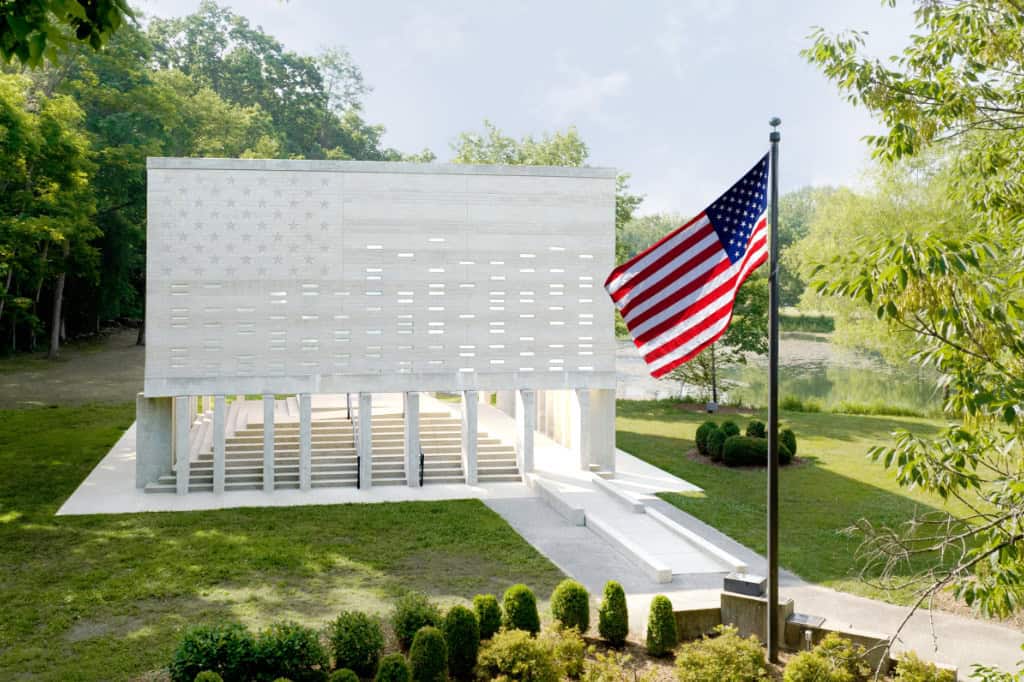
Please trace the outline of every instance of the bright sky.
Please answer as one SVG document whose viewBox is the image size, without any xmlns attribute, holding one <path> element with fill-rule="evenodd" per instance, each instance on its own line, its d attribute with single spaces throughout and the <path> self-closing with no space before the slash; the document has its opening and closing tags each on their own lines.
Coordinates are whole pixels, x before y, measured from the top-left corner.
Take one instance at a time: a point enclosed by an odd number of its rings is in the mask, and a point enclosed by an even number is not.
<svg viewBox="0 0 1024 682">
<path fill-rule="evenodd" d="M 808 184 L 856 184 L 868 158 L 863 136 L 878 129 L 866 112 L 845 102 L 830 83 L 799 56 L 813 25 L 832 31 L 853 28 L 869 31 L 869 49 L 880 56 L 900 52 L 913 28 L 910 0 L 890 9 L 879 0 L 704 0 L 615 2 L 531 0 L 516 2 L 441 1 L 431 2 L 312 0 L 250 0 L 228 4 L 299 53 L 316 54 L 323 46 L 342 45 L 350 51 L 374 90 L 365 101 L 366 120 L 387 126 L 386 144 L 411 153 L 429 146 L 442 161 L 451 158 L 450 144 L 462 130 L 479 129 L 485 117 L 513 136 L 576 126 L 591 149 L 591 165 L 612 166 L 632 174 L 632 189 L 647 196 L 640 212 L 675 211 L 690 215 L 700 210 L 748 169 L 767 148 L 768 120 L 773 114 L 783 118 L 780 181 L 783 192 Z M 137 0 L 133 4 L 148 15 L 169 16 L 194 12 L 199 0 Z"/>
</svg>

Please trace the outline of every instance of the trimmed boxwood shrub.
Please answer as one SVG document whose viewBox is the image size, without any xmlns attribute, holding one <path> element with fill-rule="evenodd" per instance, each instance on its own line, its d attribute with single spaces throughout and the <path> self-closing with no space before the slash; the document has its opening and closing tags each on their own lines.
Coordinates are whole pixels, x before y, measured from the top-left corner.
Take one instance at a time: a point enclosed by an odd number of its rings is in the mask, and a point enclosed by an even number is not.
<svg viewBox="0 0 1024 682">
<path fill-rule="evenodd" d="M 399 653 L 393 653 L 383 657 L 380 661 L 379 667 L 376 675 L 374 679 L 375 682 L 410 682 L 411 678 L 411 672 L 408 663 L 403 655 Z"/>
<path fill-rule="evenodd" d="M 560 682 L 562 675 L 550 642 L 532 637 L 528 632 L 521 630 L 502 630 L 481 648 L 478 669 L 481 679 L 497 679 L 528 682 Z"/>
<path fill-rule="evenodd" d="M 191 628 L 185 632 L 176 650 L 169 667 L 170 677 L 173 682 L 191 682 L 201 673 L 205 671 L 215 672 L 228 682 L 247 679 L 252 676 L 252 665 L 255 653 L 255 638 L 243 624 L 232 622 L 215 625 L 201 625 Z"/>
<path fill-rule="evenodd" d="M 650 607 L 647 630 L 646 645 L 648 653 L 653 656 L 659 657 L 670 653 L 678 643 L 678 633 L 672 605 L 669 599 L 663 595 L 658 595 L 653 598 Z"/>
<path fill-rule="evenodd" d="M 722 422 L 719 428 L 724 434 L 725 432 L 727 438 L 736 435 L 740 435 L 740 429 L 738 425 L 734 422 L 730 420 L 727 420 Z"/>
<path fill-rule="evenodd" d="M 571 579 L 565 579 L 554 590 L 551 597 L 551 608 L 553 617 L 565 628 L 575 628 L 582 634 L 588 631 L 590 623 L 589 618 L 589 593 L 581 583 Z"/>
<path fill-rule="evenodd" d="M 256 659 L 258 671 L 257 675 L 258 679 L 271 680 L 282 677 L 297 682 L 307 682 L 323 680 L 329 667 L 329 657 L 320 642 L 318 633 L 314 630 L 294 622 L 286 621 L 272 624 L 260 632 L 256 641 Z"/>
<path fill-rule="evenodd" d="M 797 453 L 797 440 L 794 432 L 789 428 L 784 428 L 779 433 L 779 439 L 780 445 L 785 445 L 790 452 L 791 456 L 795 456 Z"/>
<path fill-rule="evenodd" d="M 783 676 L 783 682 L 855 682 L 855 678 L 842 668 L 837 666 L 834 662 L 813 651 L 802 651 L 795 656 L 787 663 Z"/>
<path fill-rule="evenodd" d="M 719 625 L 716 629 L 716 636 L 712 638 L 706 636 L 699 640 L 682 644 L 676 656 L 676 670 L 678 682 L 705 682 L 709 680 L 748 681 L 767 679 L 767 667 L 764 651 L 759 641 L 754 636 L 744 639 L 739 636 L 735 627 Z"/>
<path fill-rule="evenodd" d="M 517 584 L 508 588 L 504 594 L 503 601 L 503 609 L 504 613 L 503 624 L 506 628 L 522 630 L 534 635 L 540 630 L 540 621 L 534 594 L 526 585 Z"/>
<path fill-rule="evenodd" d="M 410 592 L 397 599 L 391 619 L 392 626 L 400 645 L 403 650 L 408 650 L 417 632 L 425 626 L 440 626 L 442 622 L 442 616 L 440 610 L 426 595 L 416 592 Z"/>
<path fill-rule="evenodd" d="M 224 682 L 222 676 L 213 671 L 202 671 L 194 678 L 194 682 Z"/>
<path fill-rule="evenodd" d="M 766 428 L 764 422 L 757 420 L 751 420 L 746 429 L 745 435 L 749 437 L 764 438 L 766 437 Z"/>
<path fill-rule="evenodd" d="M 410 649 L 410 659 L 411 675 L 413 682 L 442 682 L 446 679 L 447 661 L 447 648 L 443 634 L 438 628 L 431 626 L 425 626 L 418 631 L 414 637 Z"/>
<path fill-rule="evenodd" d="M 360 678 L 353 670 L 346 668 L 342 668 L 332 672 L 328 678 L 328 682 L 359 682 Z"/>
<path fill-rule="evenodd" d="M 621 585 L 616 581 L 608 581 L 604 588 L 603 599 L 598 612 L 599 617 L 598 628 L 600 636 L 613 646 L 618 647 L 623 645 L 628 635 L 628 611 L 625 594 Z"/>
<path fill-rule="evenodd" d="M 480 631 L 480 636 L 481 640 L 486 640 L 492 637 L 497 633 L 501 626 L 502 620 L 502 613 L 501 608 L 495 596 L 490 594 L 483 594 L 474 596 L 473 601 L 474 610 L 478 619 Z"/>
<path fill-rule="evenodd" d="M 361 612 L 353 611 L 343 611 L 327 626 L 327 634 L 334 657 L 334 667 L 339 668 L 349 668 L 361 677 L 369 677 L 376 671 L 385 640 L 378 620 Z"/>
<path fill-rule="evenodd" d="M 695 442 L 698 452 L 703 455 L 708 455 L 708 438 L 712 432 L 718 430 L 717 424 L 713 421 L 709 420 L 700 425 L 696 431 L 695 438 Z"/>
<path fill-rule="evenodd" d="M 456 605 L 449 610 L 445 618 L 443 626 L 443 632 L 447 647 L 447 657 L 449 673 L 454 679 L 466 679 L 471 678 L 476 665 L 480 642 L 480 631 L 478 621 L 474 612 L 464 606 Z"/>
<path fill-rule="evenodd" d="M 707 443 L 708 455 L 713 461 L 722 461 L 723 446 L 725 441 L 728 437 L 722 429 L 716 429 L 709 434 Z"/>
<path fill-rule="evenodd" d="M 742 436 L 732 436 L 726 440 L 723 446 L 722 461 L 728 466 L 766 466 L 768 451 L 767 439 Z M 785 445 L 780 441 L 779 446 L 779 460 L 782 465 L 791 462 L 792 455 Z"/>
</svg>

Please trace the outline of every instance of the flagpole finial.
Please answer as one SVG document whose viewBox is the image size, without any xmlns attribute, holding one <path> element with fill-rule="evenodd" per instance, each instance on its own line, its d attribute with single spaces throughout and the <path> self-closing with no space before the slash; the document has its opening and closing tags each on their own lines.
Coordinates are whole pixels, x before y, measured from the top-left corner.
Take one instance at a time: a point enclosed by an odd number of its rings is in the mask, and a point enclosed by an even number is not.
<svg viewBox="0 0 1024 682">
<path fill-rule="evenodd" d="M 769 121 L 770 126 L 772 126 L 772 130 L 770 134 L 770 142 L 779 142 L 781 138 L 781 134 L 777 129 L 781 124 L 782 120 L 778 117 L 772 117 Z"/>
<path fill-rule="evenodd" d="M 769 123 L 773 128 L 777 127 L 781 124 L 782 120 L 778 117 L 772 117 L 769 121 Z"/>
</svg>

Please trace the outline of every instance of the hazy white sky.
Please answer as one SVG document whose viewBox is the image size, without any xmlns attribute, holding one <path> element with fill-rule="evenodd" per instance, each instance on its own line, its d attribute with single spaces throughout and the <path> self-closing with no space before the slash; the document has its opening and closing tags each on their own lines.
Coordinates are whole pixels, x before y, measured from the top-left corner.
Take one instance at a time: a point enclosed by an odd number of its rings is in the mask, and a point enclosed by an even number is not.
<svg viewBox="0 0 1024 682">
<path fill-rule="evenodd" d="M 316 54 L 323 46 L 342 45 L 350 51 L 374 89 L 364 102 L 367 121 L 386 125 L 385 144 L 410 152 L 430 147 L 442 161 L 451 157 L 450 145 L 460 131 L 479 128 L 485 117 L 513 136 L 576 125 L 591 149 L 591 165 L 612 166 L 632 174 L 633 189 L 647 196 L 641 211 L 697 212 L 748 169 L 767 147 L 768 118 L 774 114 L 784 119 L 780 179 L 783 191 L 807 184 L 855 184 L 868 159 L 863 136 L 878 129 L 867 114 L 845 102 L 830 83 L 798 55 L 813 25 L 835 30 L 854 28 L 870 31 L 869 50 L 881 56 L 901 51 L 913 27 L 910 0 L 888 9 L 878 0 L 718 0 L 606 2 L 588 1 L 441 1 L 429 2 L 316 0 L 239 0 L 225 3 L 299 53 Z M 199 0 L 138 0 L 134 4 L 148 15 L 169 16 L 194 12 Z"/>
</svg>

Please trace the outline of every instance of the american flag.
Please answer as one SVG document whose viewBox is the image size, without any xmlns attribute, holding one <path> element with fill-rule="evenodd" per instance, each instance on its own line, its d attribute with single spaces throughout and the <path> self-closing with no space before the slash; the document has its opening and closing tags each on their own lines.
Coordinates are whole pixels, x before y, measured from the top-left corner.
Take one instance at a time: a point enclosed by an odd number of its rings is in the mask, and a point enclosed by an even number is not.
<svg viewBox="0 0 1024 682">
<path fill-rule="evenodd" d="M 725 332 L 731 320 L 736 292 L 752 271 L 768 259 L 766 210 L 767 202 L 768 158 L 767 153 L 752 169 L 701 213 L 622 265 L 614 269 L 605 282 L 605 287 L 622 316 L 653 377 L 659 378 L 696 356 Z"/>
</svg>

